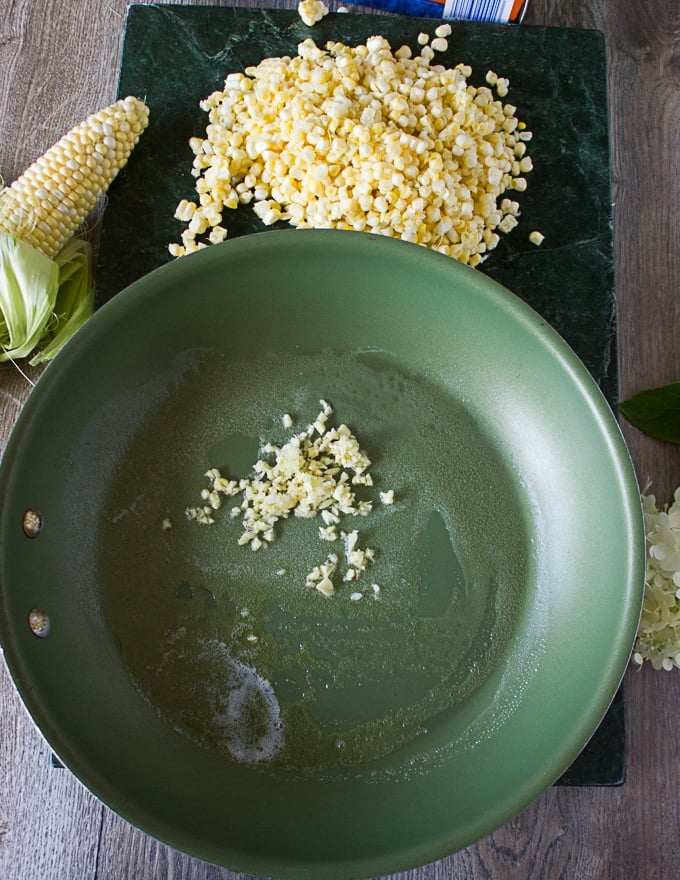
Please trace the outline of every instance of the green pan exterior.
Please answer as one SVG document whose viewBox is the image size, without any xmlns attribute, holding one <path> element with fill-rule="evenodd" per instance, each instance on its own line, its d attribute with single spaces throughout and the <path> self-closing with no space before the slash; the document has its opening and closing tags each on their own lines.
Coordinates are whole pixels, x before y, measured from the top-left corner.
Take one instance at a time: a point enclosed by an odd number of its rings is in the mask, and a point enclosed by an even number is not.
<svg viewBox="0 0 680 880">
<path fill-rule="evenodd" d="M 98 311 L 47 369 L 29 398 L 11 438 L 0 469 L 0 639 L 11 674 L 30 714 L 59 758 L 104 803 L 134 825 L 177 849 L 238 871 L 293 880 L 344 880 L 371 877 L 435 861 L 494 831 L 529 804 L 564 772 L 593 734 L 617 690 L 628 663 L 638 624 L 644 583 L 644 538 L 638 484 L 616 419 L 581 361 L 536 312 L 483 274 L 427 249 L 379 236 L 331 230 L 269 231 L 228 241 L 158 269 L 126 289 Z M 336 351 L 384 352 L 410 375 L 425 376 L 468 413 L 517 481 L 517 515 L 536 529 L 536 544 L 522 591 L 526 606 L 494 681 L 438 724 L 438 760 L 428 772 L 429 744 L 420 757 L 422 772 L 370 778 L 289 778 L 221 759 L 168 725 L 134 689 L 99 607 L 97 568 L 102 456 L 120 454 L 129 429 L 124 412 L 117 420 L 101 417 L 108 401 L 142 388 L 136 419 L 144 408 L 143 392 L 180 352 L 201 347 L 227 358 L 286 356 L 315 346 Z M 531 657 L 514 705 L 501 713 L 489 711 L 501 677 Z M 26 622 L 31 608 L 43 608 L 52 622 L 49 636 L 37 639 Z M 24 536 L 21 517 L 31 507 L 44 514 L 44 527 L 37 539 Z M 362 402 L 353 417 L 360 436 Z M 447 741 L 465 744 L 447 750 Z"/>
</svg>

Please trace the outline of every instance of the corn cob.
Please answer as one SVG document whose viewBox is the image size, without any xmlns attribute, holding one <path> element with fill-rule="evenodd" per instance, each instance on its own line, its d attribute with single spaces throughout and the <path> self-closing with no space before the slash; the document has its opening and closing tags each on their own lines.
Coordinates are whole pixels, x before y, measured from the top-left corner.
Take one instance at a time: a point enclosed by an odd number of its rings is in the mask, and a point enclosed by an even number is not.
<svg viewBox="0 0 680 880">
<path fill-rule="evenodd" d="M 92 115 L 75 127 L 41 157 L 16 181 L 0 192 L 0 230 L 23 240 L 53 260 L 79 227 L 125 163 L 148 122 L 148 107 L 135 97 L 127 97 Z"/>
</svg>

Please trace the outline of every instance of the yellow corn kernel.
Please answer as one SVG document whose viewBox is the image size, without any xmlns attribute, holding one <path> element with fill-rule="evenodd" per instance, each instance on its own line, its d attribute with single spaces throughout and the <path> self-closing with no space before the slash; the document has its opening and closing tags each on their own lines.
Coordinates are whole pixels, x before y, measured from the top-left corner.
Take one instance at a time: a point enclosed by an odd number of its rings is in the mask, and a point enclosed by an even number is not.
<svg viewBox="0 0 680 880">
<path fill-rule="evenodd" d="M 92 115 L 75 127 L 41 157 L 16 181 L 0 192 L 0 230 L 22 239 L 51 258 L 55 257 L 80 226 L 126 162 L 148 123 L 148 107 L 135 97 L 127 97 Z"/>
<path fill-rule="evenodd" d="M 300 0 L 297 8 L 298 13 L 305 24 L 311 27 L 323 18 L 329 12 L 329 8 L 320 0 Z"/>
<path fill-rule="evenodd" d="M 217 225 L 211 229 L 209 236 L 209 240 L 211 244 L 215 244 L 219 243 L 223 241 L 227 238 L 227 229 L 221 226 Z"/>
<path fill-rule="evenodd" d="M 187 200 L 181 200 L 175 212 L 175 218 L 181 221 L 188 222 L 190 221 L 197 208 L 196 204 Z"/>
</svg>

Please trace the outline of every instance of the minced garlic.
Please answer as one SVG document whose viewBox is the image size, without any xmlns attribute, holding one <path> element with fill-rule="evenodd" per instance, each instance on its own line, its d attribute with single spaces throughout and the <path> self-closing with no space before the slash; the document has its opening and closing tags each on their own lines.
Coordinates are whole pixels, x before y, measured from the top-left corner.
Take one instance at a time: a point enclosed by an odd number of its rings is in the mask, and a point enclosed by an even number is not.
<svg viewBox="0 0 680 880">
<path fill-rule="evenodd" d="M 335 589 L 332 578 L 336 571 L 338 562 L 338 558 L 336 554 L 329 554 L 325 562 L 320 565 L 315 567 L 306 577 L 306 586 L 315 588 L 328 598 L 335 593 Z"/>
<path fill-rule="evenodd" d="M 370 548 L 363 550 L 356 546 L 358 538 L 358 531 L 356 529 L 349 533 L 342 532 L 341 536 L 343 540 L 345 549 L 345 555 L 347 562 L 350 567 L 345 576 L 345 580 L 352 580 L 357 574 L 366 570 L 367 566 L 374 558 L 374 551 Z"/>
<path fill-rule="evenodd" d="M 186 517 L 206 526 L 214 523 L 214 513 L 221 508 L 224 498 L 242 497 L 241 505 L 231 507 L 230 518 L 242 517 L 243 531 L 237 542 L 256 551 L 275 540 L 275 523 L 291 515 L 308 518 L 320 515 L 324 525 L 319 528 L 320 541 L 343 541 L 346 567 L 343 582 L 349 582 L 358 578 L 375 558 L 375 550 L 358 546 L 359 530 L 337 532 L 342 515 L 367 516 L 373 508 L 373 501 L 357 499 L 354 486 L 373 486 L 373 481 L 368 469 L 370 461 L 352 431 L 343 423 L 337 428 L 327 426 L 334 409 L 324 400 L 320 400 L 321 410 L 315 420 L 303 431 L 294 435 L 280 447 L 272 443 L 263 444 L 260 451 L 262 456 L 253 467 L 255 475 L 252 479 L 228 479 L 215 467 L 205 473 L 211 484 L 200 492 L 204 505 L 185 509 Z M 314 568 L 307 576 L 305 583 L 328 597 L 335 593 L 333 581 L 339 562 L 337 554 L 331 552 L 323 564 Z M 382 503 L 389 506 L 394 502 L 394 490 L 378 493 Z"/>
</svg>

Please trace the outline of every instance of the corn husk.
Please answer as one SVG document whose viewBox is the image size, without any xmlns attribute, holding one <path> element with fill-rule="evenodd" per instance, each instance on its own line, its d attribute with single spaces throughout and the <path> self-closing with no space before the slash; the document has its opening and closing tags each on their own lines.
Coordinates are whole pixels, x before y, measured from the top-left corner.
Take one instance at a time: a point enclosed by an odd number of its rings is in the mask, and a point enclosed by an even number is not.
<svg viewBox="0 0 680 880">
<path fill-rule="evenodd" d="M 89 261 L 89 245 L 82 239 L 72 238 L 55 258 L 51 259 L 21 239 L 0 231 L 0 361 L 15 361 L 34 355 L 29 362 L 33 365 L 51 360 L 80 326 L 92 314 L 94 297 Z"/>
</svg>

